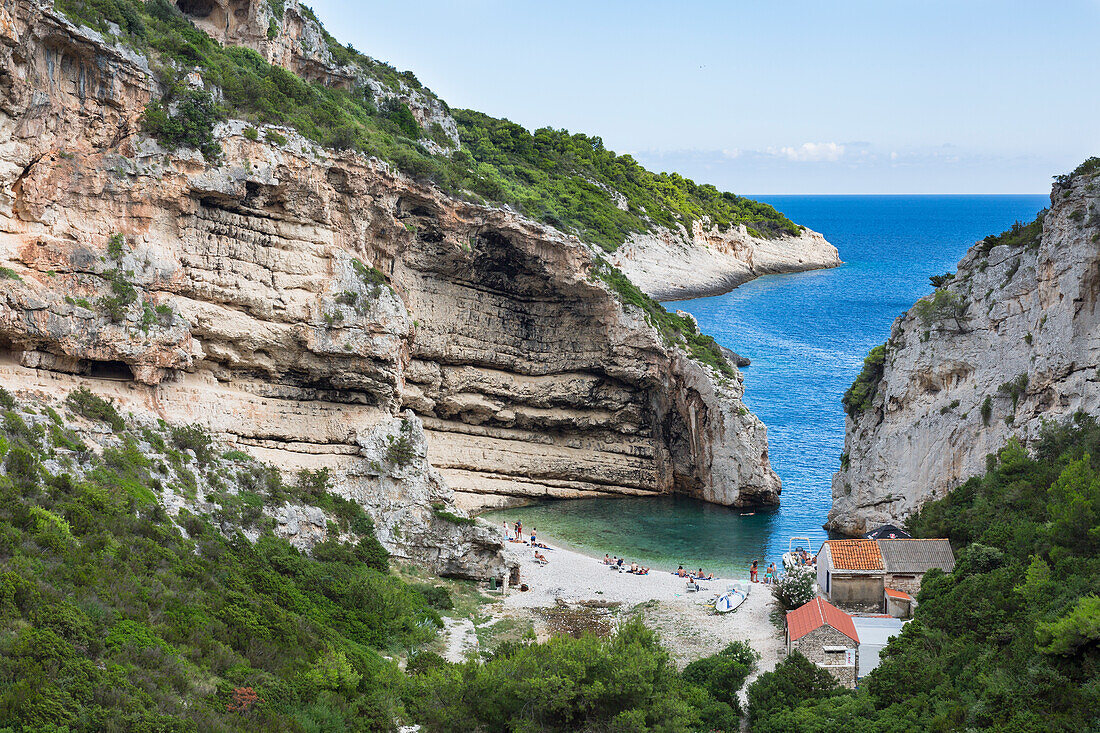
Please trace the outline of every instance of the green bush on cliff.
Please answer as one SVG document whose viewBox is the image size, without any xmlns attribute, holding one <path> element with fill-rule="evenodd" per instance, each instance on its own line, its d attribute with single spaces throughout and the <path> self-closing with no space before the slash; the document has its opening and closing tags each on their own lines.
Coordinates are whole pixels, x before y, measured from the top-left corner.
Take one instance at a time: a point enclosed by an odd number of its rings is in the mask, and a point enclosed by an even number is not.
<svg viewBox="0 0 1100 733">
<path fill-rule="evenodd" d="M 865 360 L 860 373 L 842 397 L 842 405 L 850 417 L 855 418 L 862 412 L 870 408 L 879 384 L 884 374 L 884 364 L 887 347 L 886 343 L 872 348 Z"/>
<path fill-rule="evenodd" d="M 915 537 L 948 537 L 956 551 L 957 565 L 951 574 L 933 570 L 924 577 L 915 617 L 884 651 L 882 663 L 853 693 L 822 690 L 810 696 L 783 697 L 780 704 L 754 707 L 759 687 L 774 687 L 772 676 L 764 675 L 748 691 L 754 731 L 832 730 L 881 731 L 996 730 L 1034 732 L 1095 730 L 1100 723 L 1100 518 L 1100 428 L 1094 418 L 1078 414 L 1070 424 L 1049 427 L 1032 446 L 1032 456 L 1013 441 L 992 458 L 989 470 L 921 509 L 907 524 Z"/>
<path fill-rule="evenodd" d="M 683 347 L 694 359 L 708 365 L 729 379 L 736 375 L 736 371 L 713 338 L 699 332 L 694 320 L 667 311 L 661 304 L 644 293 L 619 270 L 601 258 L 597 258 L 594 267 L 594 274 L 611 288 L 621 302 L 642 310 L 648 323 L 657 329 L 667 345 Z"/>
</svg>

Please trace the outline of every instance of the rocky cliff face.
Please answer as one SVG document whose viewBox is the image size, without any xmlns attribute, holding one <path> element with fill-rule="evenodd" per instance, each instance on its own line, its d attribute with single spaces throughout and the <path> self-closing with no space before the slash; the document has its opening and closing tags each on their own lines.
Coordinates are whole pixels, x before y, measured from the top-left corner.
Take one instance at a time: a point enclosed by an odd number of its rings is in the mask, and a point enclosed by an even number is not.
<svg viewBox="0 0 1100 733">
<path fill-rule="evenodd" d="M 740 225 L 721 232 L 704 221 L 695 221 L 690 233 L 681 227 L 677 232 L 662 228 L 650 232 L 632 235 L 609 259 L 647 294 L 661 301 L 679 300 L 723 294 L 760 275 L 786 273 L 834 267 L 841 265 L 837 249 L 820 234 L 804 228 L 798 236 L 786 235 L 772 240 L 751 235 L 746 226 Z"/>
<path fill-rule="evenodd" d="M 123 409 L 175 423 L 198 423 L 228 442 L 287 471 L 329 467 L 339 491 L 369 508 L 387 549 L 457 575 L 485 575 L 499 567 L 499 544 L 473 529 L 458 536 L 436 514 L 536 497 L 680 492 L 728 505 L 778 501 L 779 481 L 768 464 L 765 428 L 743 405 L 740 374 L 723 377 L 673 346 L 593 274 L 594 254 L 579 241 L 508 211 L 457 201 L 361 155 L 320 150 L 288 129 L 285 144 L 250 138 L 242 121 L 228 121 L 214 130 L 225 154 L 214 166 L 193 151 L 167 152 L 139 132 L 143 108 L 156 92 L 147 61 L 93 32 L 75 27 L 48 7 L 15 0 L 0 0 L 0 364 L 3 385 L 16 392 L 61 395 L 80 385 L 114 398 Z M 213 4 L 241 23 L 206 15 L 229 39 L 250 38 L 251 4 Z M 385 460 L 404 429 L 418 458 L 402 464 Z"/>
<path fill-rule="evenodd" d="M 1062 422 L 1078 411 L 1100 413 L 1100 310 L 1100 179 L 1084 173 L 1054 186 L 1050 208 L 1037 226 L 1000 238 L 990 238 L 971 247 L 949 283 L 896 321 L 887 344 L 883 375 L 867 409 L 846 420 L 846 466 L 833 477 L 833 506 L 827 528 L 856 534 L 885 522 L 900 522 L 928 499 L 937 498 L 984 468 L 985 456 L 1000 449 L 1011 436 L 1025 444 L 1037 435 L 1046 421 Z"/>
</svg>

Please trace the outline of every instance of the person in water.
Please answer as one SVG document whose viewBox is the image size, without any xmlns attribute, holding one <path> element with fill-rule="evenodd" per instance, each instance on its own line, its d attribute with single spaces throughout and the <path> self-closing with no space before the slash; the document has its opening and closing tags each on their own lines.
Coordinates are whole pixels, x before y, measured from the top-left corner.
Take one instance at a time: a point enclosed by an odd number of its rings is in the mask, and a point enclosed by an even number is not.
<svg viewBox="0 0 1100 733">
<path fill-rule="evenodd" d="M 750 580 L 754 583 L 758 582 L 758 561 L 754 560 L 750 567 Z"/>
</svg>

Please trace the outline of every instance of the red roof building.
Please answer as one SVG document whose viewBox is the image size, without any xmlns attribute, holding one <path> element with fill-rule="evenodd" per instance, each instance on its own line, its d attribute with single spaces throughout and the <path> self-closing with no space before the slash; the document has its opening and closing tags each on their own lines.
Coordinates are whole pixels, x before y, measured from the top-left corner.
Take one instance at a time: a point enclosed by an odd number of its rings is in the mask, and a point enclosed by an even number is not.
<svg viewBox="0 0 1100 733">
<path fill-rule="evenodd" d="M 819 596 L 813 600 L 794 610 L 787 613 L 787 626 L 789 639 L 792 643 L 821 627 L 826 625 L 831 627 L 858 644 L 858 636 L 851 616 L 837 608 Z"/>
</svg>

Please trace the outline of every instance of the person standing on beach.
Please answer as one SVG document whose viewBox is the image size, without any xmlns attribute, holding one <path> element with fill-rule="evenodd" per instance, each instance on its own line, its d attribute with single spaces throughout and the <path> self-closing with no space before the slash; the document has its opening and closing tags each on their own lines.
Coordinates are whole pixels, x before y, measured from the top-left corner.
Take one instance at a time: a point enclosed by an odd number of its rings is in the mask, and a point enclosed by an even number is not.
<svg viewBox="0 0 1100 733">
<path fill-rule="evenodd" d="M 530 539 L 531 541 L 531 545 L 534 546 L 537 544 L 536 539 L 537 533 L 537 529 L 532 527 L 532 531 Z"/>
<path fill-rule="evenodd" d="M 758 561 L 754 560 L 750 567 L 750 580 L 754 583 L 758 582 Z"/>
<path fill-rule="evenodd" d="M 522 542 L 522 522 L 518 521 L 516 524 L 516 539 L 518 542 Z"/>
</svg>

